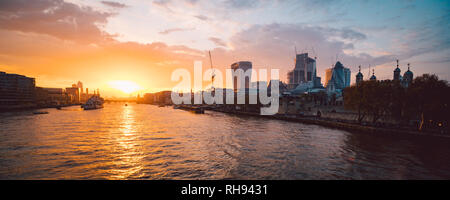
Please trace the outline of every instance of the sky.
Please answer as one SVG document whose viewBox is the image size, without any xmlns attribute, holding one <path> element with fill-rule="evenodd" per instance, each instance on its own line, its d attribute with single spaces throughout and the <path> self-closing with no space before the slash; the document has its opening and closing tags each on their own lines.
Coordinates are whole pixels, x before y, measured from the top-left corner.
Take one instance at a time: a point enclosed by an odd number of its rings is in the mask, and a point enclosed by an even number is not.
<svg viewBox="0 0 450 200">
<path fill-rule="evenodd" d="M 311 57 L 317 57 L 317 74 L 324 79 L 325 69 L 329 68 L 338 60 L 352 70 L 352 82 L 360 64 L 365 78 L 369 78 L 369 69 L 374 70 L 378 79 L 392 79 L 396 59 L 400 60 L 402 75 L 407 69 L 407 62 L 416 76 L 426 73 L 436 74 L 442 79 L 450 80 L 450 1 L 440 0 L 289 0 L 217 0 L 129 0 L 125 1 L 113 0 L 104 1 L 82 0 L 0 0 L 0 71 L 21 74 L 36 78 L 36 85 L 44 87 L 68 87 L 81 80 L 90 89 L 99 88 L 103 95 L 120 97 L 164 90 L 169 90 L 178 83 L 171 81 L 171 72 L 182 67 L 192 72 L 195 59 L 202 61 L 205 70 L 211 66 L 207 51 L 211 51 L 213 67 L 224 70 L 237 61 L 246 60 L 251 61 L 256 69 L 280 69 L 280 80 L 286 81 L 286 73 L 294 67 L 295 49 L 299 53 L 308 52 Z M 121 89 L 117 83 L 128 85 L 127 89 Z"/>
</svg>

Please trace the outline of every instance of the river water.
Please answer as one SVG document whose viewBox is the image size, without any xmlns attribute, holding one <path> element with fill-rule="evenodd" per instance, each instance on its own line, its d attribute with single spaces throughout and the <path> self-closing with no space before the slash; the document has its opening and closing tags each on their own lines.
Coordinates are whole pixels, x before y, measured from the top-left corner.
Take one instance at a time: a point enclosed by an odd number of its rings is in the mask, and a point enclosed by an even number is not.
<svg viewBox="0 0 450 200">
<path fill-rule="evenodd" d="M 450 139 L 432 137 L 404 136 L 394 136 L 377 134 L 355 133 L 313 125 L 243 116 L 237 116 L 208 111 L 204 115 L 166 107 L 138 104 L 108 103 L 104 109 L 84 111 L 78 107 L 68 107 L 61 110 L 45 109 L 49 114 L 33 115 L 31 111 L 0 113 L 0 179 L 450 179 Z"/>
</svg>

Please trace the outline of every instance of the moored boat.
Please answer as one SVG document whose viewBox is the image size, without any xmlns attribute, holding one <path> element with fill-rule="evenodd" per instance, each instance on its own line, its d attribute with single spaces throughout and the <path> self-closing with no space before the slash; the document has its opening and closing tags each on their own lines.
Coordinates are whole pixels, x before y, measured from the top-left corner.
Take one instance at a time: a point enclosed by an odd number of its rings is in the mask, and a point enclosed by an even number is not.
<svg viewBox="0 0 450 200">
<path fill-rule="evenodd" d="M 202 107 L 193 106 L 187 105 L 178 105 L 173 107 L 175 108 L 173 109 L 179 109 L 191 111 L 197 114 L 203 114 L 205 113 L 205 109 Z"/>
<path fill-rule="evenodd" d="M 103 108 L 103 104 L 104 102 L 103 98 L 102 98 L 98 96 L 93 96 L 87 100 L 85 104 L 82 105 L 82 108 L 85 110 L 90 110 Z"/>
<path fill-rule="evenodd" d="M 37 112 L 33 112 L 33 114 L 47 114 L 50 112 L 44 111 L 35 111 Z"/>
</svg>

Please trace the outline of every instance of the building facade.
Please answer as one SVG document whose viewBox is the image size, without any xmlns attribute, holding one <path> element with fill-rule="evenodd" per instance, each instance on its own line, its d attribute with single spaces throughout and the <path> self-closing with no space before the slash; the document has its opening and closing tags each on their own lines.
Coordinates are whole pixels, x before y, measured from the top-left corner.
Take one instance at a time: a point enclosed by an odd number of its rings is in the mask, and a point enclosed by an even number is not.
<svg viewBox="0 0 450 200">
<path fill-rule="evenodd" d="M 69 104 L 71 103 L 71 97 L 65 92 L 63 88 L 50 88 L 36 87 L 36 101 L 37 105 L 42 106 L 57 106 Z"/>
<path fill-rule="evenodd" d="M 34 104 L 35 88 L 35 79 L 21 75 L 15 74 L 9 74 L 4 72 L 0 72 L 0 106 L 8 106 L 28 104 Z"/>
</svg>

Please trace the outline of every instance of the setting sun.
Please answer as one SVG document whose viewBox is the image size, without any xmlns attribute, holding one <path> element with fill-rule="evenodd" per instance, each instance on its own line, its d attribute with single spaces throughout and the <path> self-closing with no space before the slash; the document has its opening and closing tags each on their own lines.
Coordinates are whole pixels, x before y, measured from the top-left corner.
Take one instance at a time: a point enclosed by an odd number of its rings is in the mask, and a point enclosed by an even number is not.
<svg viewBox="0 0 450 200">
<path fill-rule="evenodd" d="M 135 92 L 141 89 L 141 87 L 136 83 L 132 81 L 122 80 L 116 80 L 118 81 L 113 81 L 109 82 L 110 87 L 121 91 L 128 94 Z"/>
</svg>

